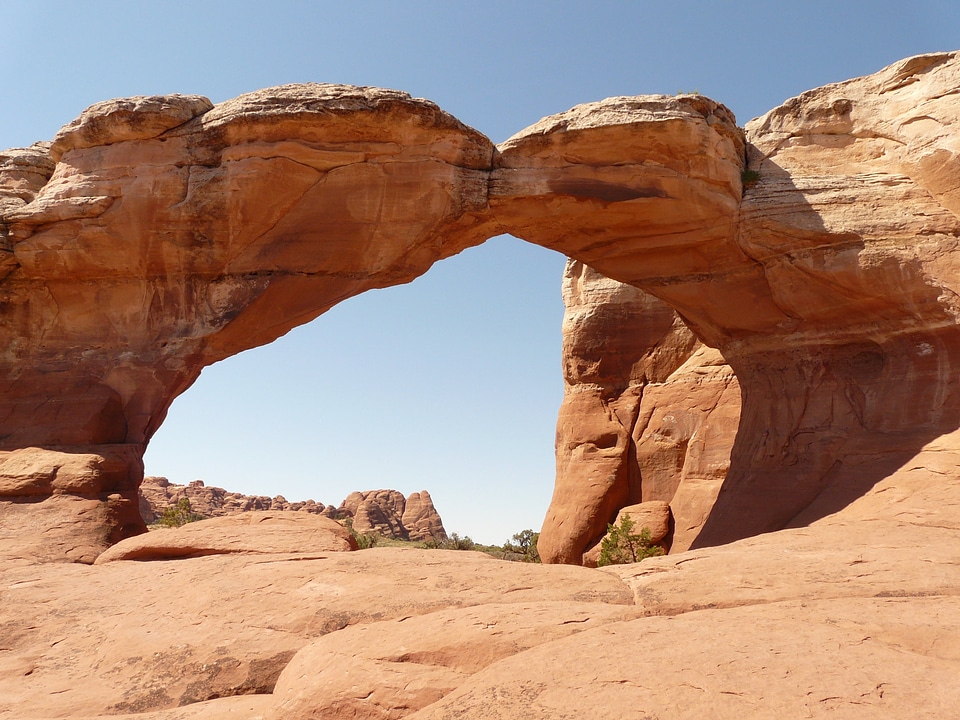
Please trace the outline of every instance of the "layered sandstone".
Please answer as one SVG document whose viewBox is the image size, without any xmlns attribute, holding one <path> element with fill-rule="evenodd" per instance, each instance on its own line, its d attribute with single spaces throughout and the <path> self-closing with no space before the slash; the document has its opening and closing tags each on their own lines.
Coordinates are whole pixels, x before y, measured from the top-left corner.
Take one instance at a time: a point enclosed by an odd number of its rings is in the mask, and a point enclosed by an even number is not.
<svg viewBox="0 0 960 720">
<path fill-rule="evenodd" d="M 743 409 L 731 467 L 710 517 L 695 545 L 716 544 L 789 525 L 800 526 L 837 511 L 907 463 L 928 443 L 960 426 L 958 303 L 957 240 L 960 230 L 957 88 L 960 83 L 960 55 L 949 53 L 909 58 L 874 75 L 807 92 L 747 125 L 749 166 L 760 178 L 744 192 L 737 243 L 762 266 L 772 297 L 787 318 L 766 331 L 720 346 L 743 388 Z"/>
<path fill-rule="evenodd" d="M 956 238 L 960 230 L 957 201 L 956 88 L 960 80 L 960 60 L 955 52 L 910 58 L 871 76 L 810 91 L 747 125 L 745 189 L 727 236 L 703 235 L 710 253 L 730 252 L 699 266 L 700 251 L 691 243 L 677 256 L 664 251 L 664 244 L 686 236 L 669 233 L 642 241 L 617 226 L 621 210 L 597 206 L 594 218 L 564 218 L 565 227 L 579 227 L 588 251 L 608 255 L 617 262 L 588 261 L 608 275 L 637 285 L 670 303 L 701 338 L 721 351 L 708 364 L 727 376 L 728 394 L 715 406 L 726 416 L 712 433 L 699 438 L 698 450 L 715 459 L 706 461 L 703 481 L 686 485 L 670 458 L 687 452 L 657 430 L 636 445 L 641 475 L 664 493 L 640 498 L 669 500 L 674 514 L 680 505 L 697 520 L 683 525 L 684 538 L 673 549 L 718 544 L 791 525 L 803 525 L 840 509 L 915 456 L 925 444 L 960 425 L 957 368 Z M 503 151 L 523 156 L 512 161 L 531 175 L 597 173 L 604 159 L 589 146 L 587 117 L 600 124 L 608 113 L 601 103 L 547 119 L 507 144 Z M 568 530 L 572 516 L 565 507 L 564 427 L 609 423 L 609 413 L 598 406 L 567 418 L 567 400 L 559 422 L 558 486 L 544 532 L 546 557 L 573 563 L 584 532 Z M 651 418 L 675 418 L 685 392 L 658 400 L 650 393 Z M 648 250 L 647 272 L 672 259 L 672 273 L 643 277 L 631 268 L 630 251 Z M 523 236 L 536 242 L 562 243 L 560 225 L 544 221 Z M 574 485 L 584 494 L 597 480 L 586 462 L 573 465 L 585 480 Z M 531 189 L 529 203 L 548 208 L 559 200 Z M 743 393 L 739 427 L 732 450 L 730 433 L 737 421 L 736 386 Z M 570 202 L 569 213 L 588 212 L 587 202 Z M 647 201 L 650 206 L 674 196 L 665 190 Z M 735 277 L 739 288 L 731 293 L 725 283 Z M 544 151 L 544 146 L 563 147 L 563 154 Z M 591 448 L 588 430 L 582 447 Z"/>
<path fill-rule="evenodd" d="M 746 143 L 723 107 L 703 98 L 617 98 L 546 119 L 475 163 L 469 151 L 490 146 L 428 104 L 386 92 L 310 86 L 269 91 L 209 109 L 198 98 L 132 99 L 94 108 L 56 139 L 54 176 L 35 194 L 43 174 L 0 160 L 0 179 L 27 189 L 3 205 L 4 269 L 2 440 L 1 584 L 0 718 L 304 718 L 322 716 L 551 720 L 562 717 L 844 718 L 951 717 L 960 703 L 960 566 L 957 562 L 960 498 L 956 237 L 960 237 L 957 127 L 960 56 L 944 54 L 911 58 L 871 76 L 809 92 L 748 125 Z M 354 291 L 425 269 L 432 255 L 504 230 L 560 250 L 605 276 L 641 288 L 674 309 L 703 344 L 680 352 L 671 339 L 683 333 L 668 307 L 597 277 L 570 295 L 566 338 L 568 383 L 558 456 L 570 464 L 544 533 L 568 562 L 579 562 L 592 530 L 576 515 L 655 499 L 669 504 L 677 546 L 684 515 L 691 550 L 611 570 L 505 563 L 473 553 L 384 549 L 341 553 L 284 547 L 153 562 L 41 563 L 48 556 L 83 560 L 110 536 L 83 533 L 59 508 L 83 503 L 92 527 L 121 533 L 143 446 L 169 402 L 209 359 L 264 340 Z M 378 224 L 379 213 L 396 222 L 411 198 L 436 212 L 433 225 Z M 291 190 L 322 160 L 341 162 L 288 206 Z M 244 232 L 261 213 L 276 213 L 264 245 Z M 731 450 L 729 436 L 736 382 L 742 397 L 739 432 Z M 256 173 L 275 167 L 276 196 L 265 193 Z M 337 227 L 319 243 L 322 214 Z M 71 555 L 70 532 L 91 549 Z M 571 289 L 593 271 L 570 269 Z M 392 151 L 406 167 L 379 167 Z M 312 254 L 328 243 L 338 251 L 325 259 Z M 607 338 L 603 328 L 642 328 Z M 415 237 L 434 243 L 424 258 Z"/>
<path fill-rule="evenodd" d="M 736 433 L 740 399 L 737 380 L 718 352 L 702 345 L 671 307 L 637 288 L 606 277 L 577 261 L 568 261 L 564 277 L 563 367 L 565 387 L 557 428 L 557 472 L 554 494 L 537 546 L 544 562 L 580 563 L 586 554 L 594 564 L 599 542 L 622 508 L 643 502 L 670 502 L 670 528 L 657 538 L 677 550 L 686 549 L 704 523 L 729 466 L 729 455 Z"/>
<path fill-rule="evenodd" d="M 351 518 L 353 530 L 360 534 L 371 534 L 407 540 L 443 540 L 447 538 L 441 519 L 427 490 L 413 493 L 407 499 L 397 490 L 356 491 L 347 496 L 336 511 L 339 518 Z"/>
<path fill-rule="evenodd" d="M 675 525 L 672 548 L 705 546 L 815 520 L 844 506 L 960 423 L 955 250 L 958 226 L 956 121 L 957 54 L 913 57 L 873 75 L 805 93 L 747 126 L 746 137 L 725 107 L 702 96 L 616 97 L 546 118 L 497 147 L 427 101 L 393 91 L 330 85 L 296 85 L 259 91 L 216 106 L 197 96 L 131 98 L 95 104 L 47 145 L 4 153 L 0 161 L 2 264 L 0 451 L 26 451 L 77 456 L 99 469 L 79 486 L 31 485 L 30 474 L 7 484 L 0 511 L 17 528 L 39 518 L 55 529 L 86 519 L 92 551 L 75 552 L 56 539 L 45 556 L 84 560 L 111 541 L 143 530 L 135 502 L 143 449 L 173 401 L 209 363 L 273 339 L 352 294 L 413 279 L 437 260 L 503 231 L 565 253 L 604 276 L 643 290 L 667 305 L 635 323 L 647 336 L 602 339 L 604 361 L 591 368 L 591 348 L 571 339 L 570 354 L 588 361 L 572 374 L 560 424 L 558 491 L 542 536 L 547 559 L 576 563 L 621 506 L 653 499 L 670 503 Z M 706 347 L 689 356 L 656 352 L 668 305 Z M 628 357 L 650 355 L 672 366 L 676 383 L 644 378 Z M 738 385 L 743 398 L 738 432 L 724 475 Z M 602 334 L 618 290 L 594 316 Z M 95 510 L 57 514 L 77 503 L 97 503 Z"/>
<path fill-rule="evenodd" d="M 412 280 L 436 261 L 488 237 L 475 218 L 486 206 L 486 179 L 494 152 L 491 142 L 432 104 L 394 91 L 327 85 L 298 85 L 259 91 L 213 107 L 206 99 L 193 96 L 134 98 L 96 104 L 58 134 L 47 156 L 42 148 L 4 154 L 0 184 L 19 201 L 4 204 L 2 219 L 5 279 L 0 287 L 2 353 L 0 360 L 0 450 L 29 447 L 85 455 L 110 447 L 139 458 L 173 398 L 190 386 L 204 366 L 249 347 L 265 344 L 352 294 Z M 131 461 L 125 474 L 75 497 L 103 502 L 116 495 L 111 532 L 118 537 L 143 531 L 136 494 L 143 467 Z M 26 495 L 4 495 L 4 511 L 17 512 Z M 35 157 L 33 173 L 26 173 L 18 157 Z"/>
</svg>

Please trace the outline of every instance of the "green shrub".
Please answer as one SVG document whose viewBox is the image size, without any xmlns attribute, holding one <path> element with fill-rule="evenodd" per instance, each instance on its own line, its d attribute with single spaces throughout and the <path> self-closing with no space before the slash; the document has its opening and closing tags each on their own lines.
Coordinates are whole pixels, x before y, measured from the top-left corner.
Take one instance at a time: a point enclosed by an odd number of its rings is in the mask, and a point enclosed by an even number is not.
<svg viewBox="0 0 960 720">
<path fill-rule="evenodd" d="M 638 533 L 633 532 L 636 523 L 625 513 L 621 518 L 619 526 L 610 524 L 607 529 L 607 534 L 601 542 L 601 551 L 597 563 L 598 567 L 610 565 L 634 563 L 639 562 L 646 558 L 663 555 L 664 549 L 652 543 L 649 529 L 645 527 Z"/>
<path fill-rule="evenodd" d="M 742 171 L 741 178 L 744 189 L 748 189 L 757 183 L 760 179 L 760 173 L 754 170 L 746 169 Z"/>
<path fill-rule="evenodd" d="M 188 497 L 184 496 L 178 499 L 177 505 L 166 508 L 162 513 L 156 524 L 162 527 L 171 528 L 179 527 L 189 523 L 204 519 L 202 515 L 192 512 L 190 501 Z"/>
<path fill-rule="evenodd" d="M 376 534 L 361 534 L 356 531 L 353 526 L 353 518 L 346 517 L 342 519 L 336 518 L 338 522 L 349 530 L 350 534 L 356 540 L 359 550 L 374 548 L 378 543 L 380 536 Z"/>
<path fill-rule="evenodd" d="M 461 536 L 455 532 L 450 534 L 447 538 L 439 540 L 435 539 L 425 541 L 421 544 L 424 549 L 466 550 L 481 550 L 482 546 L 477 545 L 469 536 Z"/>
<path fill-rule="evenodd" d="M 537 548 L 537 544 L 540 534 L 530 529 L 526 529 L 518 533 L 514 534 L 510 540 L 504 543 L 502 550 L 504 554 L 504 559 L 538 563 L 541 562 Z M 517 555 L 522 556 L 517 559 Z"/>
</svg>

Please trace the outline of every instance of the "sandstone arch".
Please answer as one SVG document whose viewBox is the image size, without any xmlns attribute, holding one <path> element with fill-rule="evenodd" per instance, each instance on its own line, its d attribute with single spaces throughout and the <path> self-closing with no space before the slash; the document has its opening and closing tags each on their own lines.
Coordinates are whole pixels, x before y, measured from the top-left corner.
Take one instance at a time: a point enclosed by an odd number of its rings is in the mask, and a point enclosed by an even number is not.
<svg viewBox="0 0 960 720">
<path fill-rule="evenodd" d="M 275 338 L 352 294 L 414 279 L 436 261 L 503 232 L 564 252 L 609 277 L 644 289 L 676 308 L 688 326 L 732 364 L 743 388 L 744 412 L 728 478 L 697 543 L 717 543 L 815 518 L 898 467 L 931 440 L 960 425 L 955 256 L 950 251 L 960 233 L 955 107 L 960 61 L 954 53 L 911 58 L 873 76 L 808 92 L 748 126 L 746 138 L 725 107 L 700 96 L 615 98 L 545 119 L 499 146 L 428 102 L 393 91 L 325 85 L 286 86 L 253 93 L 214 107 L 202 97 L 173 96 L 120 100 L 94 105 L 46 146 L 5 153 L 1 169 L 0 275 L 3 392 L 0 398 L 0 449 L 6 451 L 0 494 L 49 509 L 56 503 L 90 517 L 91 536 L 55 550 L 86 561 L 105 543 L 141 529 L 133 494 L 142 474 L 141 454 L 173 398 L 191 385 L 204 365 Z M 546 532 L 550 559 L 576 563 L 606 517 L 584 530 Z M 760 180 L 743 192 L 742 173 L 748 161 Z M 26 506 L 20 501 L 4 511 L 12 518 Z"/>
</svg>

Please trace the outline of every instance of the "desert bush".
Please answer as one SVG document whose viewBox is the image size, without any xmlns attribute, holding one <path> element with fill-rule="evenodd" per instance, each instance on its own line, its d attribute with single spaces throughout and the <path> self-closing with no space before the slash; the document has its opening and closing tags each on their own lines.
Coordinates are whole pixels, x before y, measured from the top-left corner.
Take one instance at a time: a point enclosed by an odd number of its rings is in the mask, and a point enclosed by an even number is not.
<svg viewBox="0 0 960 720">
<path fill-rule="evenodd" d="M 531 529 L 526 529 L 513 535 L 511 539 L 504 543 L 502 547 L 503 555 L 504 559 L 525 562 L 530 562 L 539 563 L 540 559 L 537 548 L 537 542 L 539 538 L 539 533 L 535 532 Z"/>
<path fill-rule="evenodd" d="M 619 525 L 609 524 L 607 530 L 607 534 L 601 542 L 601 550 L 597 563 L 598 567 L 617 564 L 624 564 L 640 562 L 645 558 L 664 555 L 663 548 L 652 543 L 649 528 L 643 527 L 638 534 L 633 532 L 635 524 L 628 514 L 623 514 Z"/>
<path fill-rule="evenodd" d="M 166 508 L 161 514 L 156 524 L 162 527 L 171 528 L 179 527 L 189 523 L 204 519 L 202 515 L 192 512 L 190 501 L 188 497 L 184 496 L 178 500 L 176 505 Z"/>
<path fill-rule="evenodd" d="M 353 519 L 350 517 L 345 517 L 341 519 L 338 517 L 337 522 L 346 527 L 352 536 L 356 540 L 359 550 L 374 548 L 378 543 L 380 536 L 375 534 L 362 534 L 357 532 L 353 526 Z"/>
<path fill-rule="evenodd" d="M 477 545 L 469 536 L 460 536 L 458 533 L 454 532 L 444 539 L 432 539 L 423 542 L 421 546 L 426 549 L 465 550 L 481 550 L 482 546 Z"/>
</svg>

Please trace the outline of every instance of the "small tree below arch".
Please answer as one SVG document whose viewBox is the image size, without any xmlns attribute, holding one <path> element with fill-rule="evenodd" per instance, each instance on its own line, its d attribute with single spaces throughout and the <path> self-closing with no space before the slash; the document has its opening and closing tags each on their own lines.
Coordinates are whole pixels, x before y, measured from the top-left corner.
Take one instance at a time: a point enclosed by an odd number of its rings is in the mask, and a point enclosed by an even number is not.
<svg viewBox="0 0 960 720">
<path fill-rule="evenodd" d="M 639 533 L 634 533 L 635 524 L 628 514 L 622 514 L 619 525 L 608 524 L 606 535 L 601 542 L 601 550 L 597 563 L 598 567 L 610 565 L 635 563 L 649 557 L 660 556 L 664 554 L 663 548 L 652 543 L 649 528 L 642 528 Z"/>
</svg>

